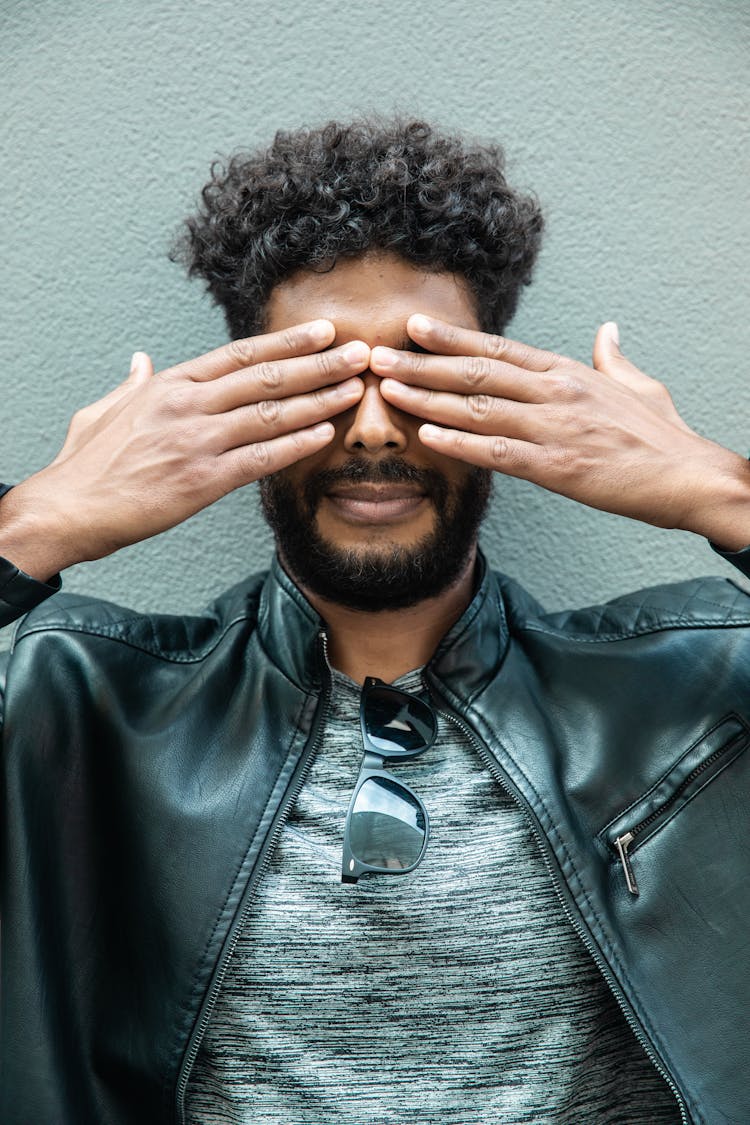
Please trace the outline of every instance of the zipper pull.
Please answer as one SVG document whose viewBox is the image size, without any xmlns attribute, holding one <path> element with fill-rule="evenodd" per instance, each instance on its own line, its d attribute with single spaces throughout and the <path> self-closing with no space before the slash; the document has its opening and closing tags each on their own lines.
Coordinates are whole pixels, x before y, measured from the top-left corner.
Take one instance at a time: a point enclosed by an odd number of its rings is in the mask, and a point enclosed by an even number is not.
<svg viewBox="0 0 750 1125">
<path fill-rule="evenodd" d="M 318 633 L 318 637 L 322 654 L 329 674 L 332 672 L 328 656 L 328 637 L 325 629 L 321 628 Z"/>
<path fill-rule="evenodd" d="M 628 854 L 628 850 L 634 838 L 633 832 L 627 832 L 615 839 L 614 843 L 618 853 L 625 875 L 627 888 L 630 893 L 635 896 L 639 896 L 639 889 L 632 868 Z"/>
</svg>

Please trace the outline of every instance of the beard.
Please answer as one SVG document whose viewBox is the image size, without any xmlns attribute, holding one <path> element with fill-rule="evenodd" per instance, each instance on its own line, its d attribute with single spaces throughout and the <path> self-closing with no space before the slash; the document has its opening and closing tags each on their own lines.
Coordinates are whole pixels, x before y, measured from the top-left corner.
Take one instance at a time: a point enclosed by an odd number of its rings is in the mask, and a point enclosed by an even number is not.
<svg viewBox="0 0 750 1125">
<path fill-rule="evenodd" d="M 463 482 L 452 486 L 442 474 L 432 469 L 419 469 L 394 458 L 376 462 L 354 460 L 337 469 L 322 470 L 311 475 L 299 490 L 280 471 L 260 481 L 261 509 L 275 537 L 281 559 L 297 584 L 338 605 L 369 613 L 410 607 L 442 593 L 460 579 L 472 552 L 491 495 L 492 471 L 471 466 Z M 316 528 L 316 512 L 323 498 L 336 484 L 406 482 L 418 485 L 432 503 L 436 514 L 434 529 L 415 543 L 407 546 L 396 544 L 368 547 L 365 533 L 361 548 L 339 548 L 322 538 Z"/>
</svg>

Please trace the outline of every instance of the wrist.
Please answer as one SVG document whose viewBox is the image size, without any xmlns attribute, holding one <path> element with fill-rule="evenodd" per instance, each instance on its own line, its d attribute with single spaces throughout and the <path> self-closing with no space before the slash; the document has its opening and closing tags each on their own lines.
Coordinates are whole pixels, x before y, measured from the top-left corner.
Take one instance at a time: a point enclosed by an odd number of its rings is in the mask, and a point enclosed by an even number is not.
<svg viewBox="0 0 750 1125">
<path fill-rule="evenodd" d="M 37 478 L 33 477 L 15 487 L 0 499 L 0 555 L 30 577 L 44 583 L 64 569 L 86 559 L 77 542 L 78 537 L 69 516 L 58 510 L 53 502 L 33 485 Z"/>
<path fill-rule="evenodd" d="M 693 497 L 685 517 L 679 524 L 680 529 L 699 534 L 724 551 L 734 552 L 750 545 L 750 463 L 738 454 L 714 445 L 714 455 L 697 475 Z"/>
</svg>

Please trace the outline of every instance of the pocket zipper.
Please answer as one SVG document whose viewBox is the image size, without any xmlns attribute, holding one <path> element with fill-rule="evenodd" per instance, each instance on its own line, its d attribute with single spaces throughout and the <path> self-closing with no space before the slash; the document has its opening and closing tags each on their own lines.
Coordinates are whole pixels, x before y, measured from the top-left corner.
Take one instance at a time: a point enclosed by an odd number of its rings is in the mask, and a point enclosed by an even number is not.
<svg viewBox="0 0 750 1125">
<path fill-rule="evenodd" d="M 656 809 L 634 826 L 614 839 L 613 844 L 623 869 L 628 891 L 634 896 L 639 896 L 639 889 L 633 869 L 629 849 L 640 834 L 670 812 L 671 807 L 684 791 L 707 769 L 732 750 L 747 741 L 747 732 L 743 730 L 715 751 L 689 773 L 659 808 Z"/>
</svg>

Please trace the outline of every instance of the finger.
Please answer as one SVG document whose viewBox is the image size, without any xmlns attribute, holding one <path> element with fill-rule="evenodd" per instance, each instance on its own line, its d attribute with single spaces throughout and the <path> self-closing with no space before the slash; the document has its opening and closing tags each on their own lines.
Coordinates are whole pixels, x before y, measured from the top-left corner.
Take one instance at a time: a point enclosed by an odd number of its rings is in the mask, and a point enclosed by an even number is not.
<svg viewBox="0 0 750 1125">
<path fill-rule="evenodd" d="M 531 440 L 538 435 L 540 422 L 539 410 L 526 403 L 521 404 L 513 401 L 481 393 L 466 395 L 455 394 L 405 385 L 390 379 L 384 379 L 379 386 L 384 398 L 399 409 L 440 425 L 486 436 L 498 434 Z"/>
<path fill-rule="evenodd" d="M 433 353 L 456 355 L 475 355 L 506 362 L 529 371 L 544 372 L 559 362 L 560 357 L 554 353 L 534 348 L 529 345 L 497 335 L 452 325 L 446 322 L 420 314 L 414 314 L 408 319 L 407 328 L 410 337 Z"/>
<path fill-rule="evenodd" d="M 245 367 L 271 360 L 276 360 L 318 351 L 331 343 L 335 336 L 335 329 L 331 321 L 320 319 L 291 327 L 275 333 L 260 335 L 232 341 L 225 345 L 201 356 L 167 369 L 163 374 L 181 376 L 197 381 L 211 380 Z"/>
<path fill-rule="evenodd" d="M 130 395 L 140 385 L 148 381 L 153 374 L 153 367 L 150 357 L 144 352 L 135 352 L 132 357 L 128 375 L 110 391 L 100 399 L 93 402 L 78 410 L 71 422 L 70 431 L 79 432 L 83 427 L 87 427 L 102 417 Z"/>
<path fill-rule="evenodd" d="M 219 469 L 228 481 L 230 488 L 236 488 L 250 483 L 285 468 L 298 461 L 317 452 L 329 444 L 336 432 L 331 422 L 323 422 L 309 429 L 300 430 L 274 438 L 265 442 L 254 443 L 225 452 L 218 459 Z"/>
<path fill-rule="evenodd" d="M 593 350 L 593 365 L 596 370 L 613 378 L 639 391 L 652 387 L 656 380 L 642 372 L 621 353 L 619 343 L 619 330 L 616 322 L 606 322 L 600 326 L 596 334 Z"/>
<path fill-rule="evenodd" d="M 474 355 L 437 355 L 397 350 L 377 345 L 371 352 L 370 367 L 373 372 L 384 377 L 392 377 L 404 383 L 415 384 L 437 390 L 452 391 L 465 394 L 484 393 L 521 402 L 541 402 L 550 398 L 550 384 L 544 375 L 519 368 L 505 362 Z"/>
<path fill-rule="evenodd" d="M 666 418 L 683 431 L 692 433 L 691 429 L 678 413 L 672 401 L 670 393 L 664 384 L 643 372 L 622 355 L 619 345 L 619 332 L 615 322 L 607 322 L 598 328 L 593 349 L 593 365 L 596 370 L 612 378 L 638 395 L 641 401 L 651 405 L 661 416 Z"/>
<path fill-rule="evenodd" d="M 544 461 L 544 451 L 542 447 L 530 442 L 502 436 L 484 437 L 457 430 L 440 428 L 426 423 L 418 431 L 419 437 L 424 445 L 450 457 L 512 476 L 536 481 Z"/>
<path fill-rule="evenodd" d="M 132 357 L 130 371 L 125 383 L 129 386 L 137 386 L 146 383 L 153 376 L 153 364 L 149 355 L 143 352 L 135 351 Z"/>
<path fill-rule="evenodd" d="M 370 360 L 370 349 L 362 341 L 352 341 L 340 347 L 293 358 L 264 361 L 207 383 L 206 410 L 211 413 L 220 413 L 263 401 L 276 400 L 312 391 L 350 378 L 365 371 Z"/>
<path fill-rule="evenodd" d="M 346 382 L 311 393 L 280 400 L 270 399 L 220 415 L 217 419 L 221 424 L 221 444 L 224 451 L 258 442 L 266 442 L 282 434 L 308 428 L 319 422 L 335 416 L 355 405 L 364 394 L 364 382 L 358 378 L 352 378 Z"/>
</svg>

